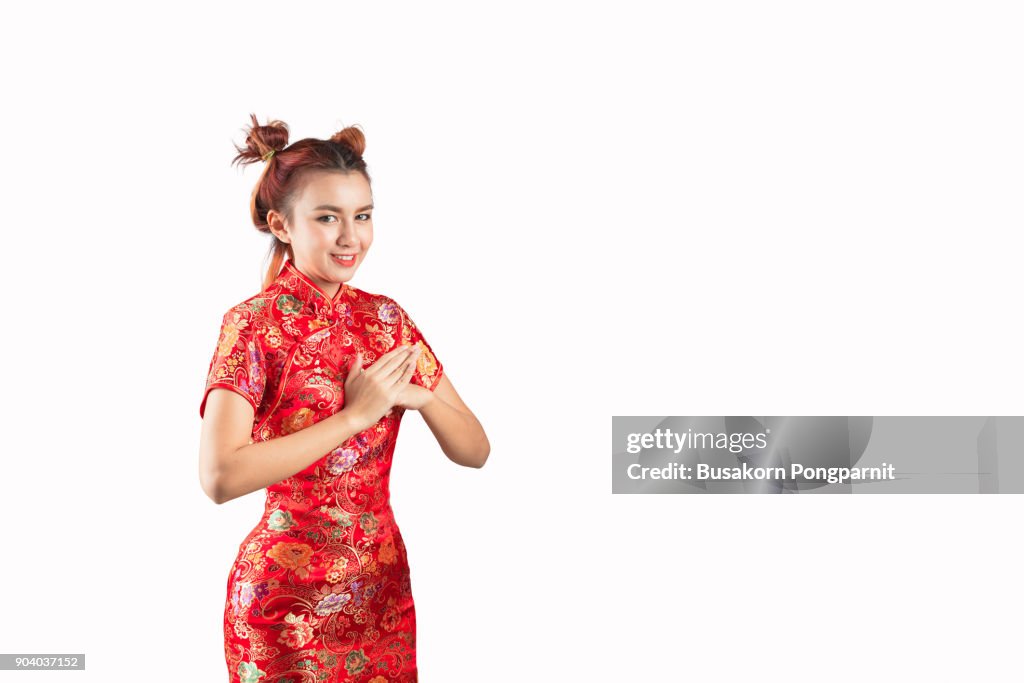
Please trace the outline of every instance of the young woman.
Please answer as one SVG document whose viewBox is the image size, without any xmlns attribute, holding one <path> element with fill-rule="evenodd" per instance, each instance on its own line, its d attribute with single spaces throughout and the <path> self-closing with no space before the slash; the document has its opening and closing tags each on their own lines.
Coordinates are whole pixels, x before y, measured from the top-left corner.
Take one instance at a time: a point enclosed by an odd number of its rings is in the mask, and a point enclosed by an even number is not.
<svg viewBox="0 0 1024 683">
<path fill-rule="evenodd" d="M 357 127 L 347 127 L 326 140 L 307 138 L 287 146 L 288 128 L 278 120 L 261 127 L 254 116 L 235 163 L 267 162 L 251 200 L 251 216 L 257 229 L 273 236 L 271 263 L 261 291 L 225 312 L 201 405 L 200 481 L 206 494 L 219 504 L 266 487 L 264 516 L 241 543 L 229 576 L 224 617 L 225 654 L 231 682 L 327 681 L 416 682 L 415 616 L 406 551 L 389 502 L 389 474 L 400 423 L 406 410 L 419 410 L 447 457 L 460 465 L 482 467 L 490 451 L 483 428 L 455 391 L 442 365 L 407 312 L 393 298 L 364 291 L 348 284 L 370 249 L 373 236 L 371 183 L 363 157 L 365 138 Z"/>
</svg>

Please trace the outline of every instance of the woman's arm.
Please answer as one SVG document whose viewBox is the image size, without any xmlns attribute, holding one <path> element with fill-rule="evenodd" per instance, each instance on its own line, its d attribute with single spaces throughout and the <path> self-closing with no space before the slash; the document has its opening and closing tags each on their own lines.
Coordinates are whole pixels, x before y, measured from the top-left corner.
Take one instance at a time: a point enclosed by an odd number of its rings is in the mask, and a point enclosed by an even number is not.
<svg viewBox="0 0 1024 683">
<path fill-rule="evenodd" d="M 204 491 L 215 502 L 220 504 L 278 482 L 301 471 L 353 436 L 372 426 L 394 406 L 404 387 L 408 386 L 416 366 L 418 350 L 408 346 L 401 346 L 383 355 L 370 368 L 362 369 L 362 354 L 357 352 L 345 383 L 345 407 L 337 413 L 292 434 L 257 443 L 250 441 L 255 411 L 246 399 L 230 389 L 217 388 L 210 391 L 206 405 L 201 434 L 199 466 L 200 481 Z"/>
<path fill-rule="evenodd" d="M 482 426 L 475 416 L 461 399 L 445 372 L 432 392 L 417 385 L 410 385 L 413 390 L 418 389 L 424 393 L 424 404 L 418 408 L 427 424 L 433 433 L 446 456 L 452 461 L 465 466 L 479 468 L 483 466 L 489 455 L 490 445 Z"/>
<path fill-rule="evenodd" d="M 330 451 L 362 430 L 351 412 L 345 409 L 306 428 L 285 436 L 254 444 L 249 437 L 253 428 L 254 411 L 251 404 L 239 394 L 226 389 L 213 389 L 208 396 L 201 434 L 200 451 L 200 482 L 205 493 L 218 505 L 280 481 L 301 471 Z"/>
</svg>

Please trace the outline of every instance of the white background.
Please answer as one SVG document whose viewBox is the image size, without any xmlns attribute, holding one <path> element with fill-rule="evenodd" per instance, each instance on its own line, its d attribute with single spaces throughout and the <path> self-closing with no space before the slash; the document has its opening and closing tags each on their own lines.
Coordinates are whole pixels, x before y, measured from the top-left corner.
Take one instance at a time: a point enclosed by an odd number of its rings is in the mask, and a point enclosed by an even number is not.
<svg viewBox="0 0 1024 683">
<path fill-rule="evenodd" d="M 1020 496 L 612 496 L 610 464 L 611 415 L 1018 415 L 1022 413 L 1021 230 L 1024 135 L 1022 17 L 1013 2 L 889 2 L 543 3 L 169 3 L 61 3 L 2 9 L 4 301 L 3 484 L 6 523 L 0 573 L 0 652 L 87 653 L 87 671 L 37 674 L 38 681 L 224 681 L 222 618 L 228 572 L 238 544 L 262 513 L 262 492 L 217 507 L 198 483 L 199 402 L 223 311 L 258 291 L 267 242 L 250 224 L 246 207 L 260 167 L 230 167 L 250 113 L 286 121 L 295 140 L 362 125 L 376 202 L 374 246 L 351 284 L 394 297 L 412 314 L 491 440 L 491 459 L 478 471 L 447 461 L 417 413 L 407 413 L 396 453 L 391 499 L 410 554 L 421 681 L 839 680 L 1018 680 L 1021 624 Z"/>
</svg>

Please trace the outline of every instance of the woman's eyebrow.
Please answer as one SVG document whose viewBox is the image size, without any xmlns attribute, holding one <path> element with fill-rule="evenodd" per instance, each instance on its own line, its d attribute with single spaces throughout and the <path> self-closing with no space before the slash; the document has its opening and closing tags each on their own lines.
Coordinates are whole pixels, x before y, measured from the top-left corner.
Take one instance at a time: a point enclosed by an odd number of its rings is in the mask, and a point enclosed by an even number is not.
<svg viewBox="0 0 1024 683">
<path fill-rule="evenodd" d="M 313 209 L 315 211 L 324 209 L 332 211 L 339 213 L 343 213 L 342 209 L 336 206 L 328 204 L 323 204 L 318 206 Z M 374 205 L 372 203 L 365 206 L 356 209 L 356 211 L 363 211 L 373 209 Z"/>
</svg>

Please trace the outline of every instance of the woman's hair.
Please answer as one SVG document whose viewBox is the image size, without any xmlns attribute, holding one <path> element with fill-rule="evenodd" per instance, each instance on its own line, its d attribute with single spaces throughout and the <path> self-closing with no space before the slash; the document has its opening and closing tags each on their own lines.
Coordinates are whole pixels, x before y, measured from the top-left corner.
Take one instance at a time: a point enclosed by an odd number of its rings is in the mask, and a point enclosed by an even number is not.
<svg viewBox="0 0 1024 683">
<path fill-rule="evenodd" d="M 250 206 L 252 220 L 258 231 L 272 235 L 273 243 L 269 254 L 270 264 L 264 278 L 263 289 L 267 288 L 277 277 L 286 256 L 293 259 L 291 245 L 280 240 L 270 232 L 267 220 L 269 210 L 280 212 L 290 223 L 293 218 L 294 201 L 301 191 L 303 172 L 313 170 L 327 170 L 347 173 L 358 172 L 371 182 L 362 156 L 365 146 L 365 136 L 358 126 L 345 127 L 326 140 L 307 137 L 288 146 L 288 127 L 283 121 L 273 120 L 262 126 L 258 124 L 256 116 L 251 114 L 251 126 L 245 127 L 246 143 L 244 147 L 235 146 L 238 153 L 231 163 L 247 164 L 266 160 L 266 166 L 253 191 Z"/>
</svg>

